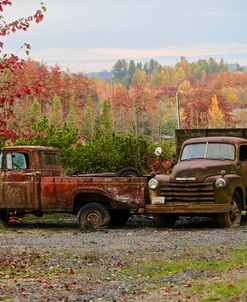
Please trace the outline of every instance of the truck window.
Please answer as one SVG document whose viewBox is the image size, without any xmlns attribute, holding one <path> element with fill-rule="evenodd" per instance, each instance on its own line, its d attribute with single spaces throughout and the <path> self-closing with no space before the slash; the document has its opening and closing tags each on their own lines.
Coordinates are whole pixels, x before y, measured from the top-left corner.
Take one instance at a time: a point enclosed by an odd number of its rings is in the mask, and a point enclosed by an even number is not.
<svg viewBox="0 0 247 302">
<path fill-rule="evenodd" d="M 186 145 L 183 150 L 182 157 L 181 155 L 181 160 L 197 159 L 204 158 L 205 152 L 205 143 L 198 143 L 194 144 Z"/>
<path fill-rule="evenodd" d="M 240 161 L 244 161 L 247 160 L 247 145 L 241 145 L 240 148 L 240 153 L 239 157 Z"/>
<path fill-rule="evenodd" d="M 29 168 L 28 155 L 25 153 L 16 152 L 6 153 L 7 165 L 7 169 L 27 169 Z"/>
<path fill-rule="evenodd" d="M 58 154 L 54 153 L 43 153 L 44 161 L 45 165 L 52 165 L 59 166 L 60 164 L 60 158 Z"/>
<path fill-rule="evenodd" d="M 234 160 L 235 158 L 235 146 L 231 144 L 223 143 L 206 142 L 204 143 L 196 143 L 185 145 L 185 146 L 182 151 L 181 160 L 200 159 L 204 158 L 213 159 L 219 159 Z"/>
<path fill-rule="evenodd" d="M 208 143 L 207 153 L 206 157 L 208 158 L 217 159 L 225 159 L 234 160 L 235 158 L 235 146 L 231 144 L 221 143 Z"/>
</svg>

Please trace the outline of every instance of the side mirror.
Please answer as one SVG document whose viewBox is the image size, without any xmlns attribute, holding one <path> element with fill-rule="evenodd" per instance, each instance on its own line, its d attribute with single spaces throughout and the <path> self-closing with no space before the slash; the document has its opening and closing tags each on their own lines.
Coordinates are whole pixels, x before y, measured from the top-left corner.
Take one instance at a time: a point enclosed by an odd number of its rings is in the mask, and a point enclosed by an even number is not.
<svg viewBox="0 0 247 302">
<path fill-rule="evenodd" d="M 155 150 L 154 154 L 158 157 L 160 156 L 162 152 L 162 148 L 161 147 L 157 147 Z"/>
</svg>

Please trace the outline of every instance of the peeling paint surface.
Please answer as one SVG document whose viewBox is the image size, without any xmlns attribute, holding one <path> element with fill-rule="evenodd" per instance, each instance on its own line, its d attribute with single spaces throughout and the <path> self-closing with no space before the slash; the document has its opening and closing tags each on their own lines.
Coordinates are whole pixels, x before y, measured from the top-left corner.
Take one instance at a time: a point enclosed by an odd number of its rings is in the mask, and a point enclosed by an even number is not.
<svg viewBox="0 0 247 302">
<path fill-rule="evenodd" d="M 97 175 L 67 176 L 62 174 L 62 169 L 59 158 L 58 150 L 52 147 L 32 146 L 14 146 L 12 147 L 6 147 L 2 149 L 3 166 L 0 170 L 0 209 L 23 209 L 39 211 L 57 211 L 72 212 L 74 207 L 74 201 L 87 198 L 91 201 L 97 202 L 99 198 L 103 202 L 107 202 L 109 206 L 115 209 L 137 209 L 144 206 L 144 195 L 147 184 L 147 177 L 117 177 L 112 173 Z M 27 162 L 24 169 L 19 169 L 13 165 L 13 169 L 8 169 L 9 161 L 11 161 L 11 154 L 16 154 L 17 152 L 25 157 Z"/>
</svg>

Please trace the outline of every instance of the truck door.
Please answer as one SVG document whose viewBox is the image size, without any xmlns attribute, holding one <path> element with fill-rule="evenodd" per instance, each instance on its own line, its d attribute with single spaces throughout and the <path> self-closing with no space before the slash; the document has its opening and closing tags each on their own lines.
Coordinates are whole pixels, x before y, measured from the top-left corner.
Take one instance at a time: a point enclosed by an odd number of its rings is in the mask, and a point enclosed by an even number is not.
<svg viewBox="0 0 247 302">
<path fill-rule="evenodd" d="M 40 181 L 40 173 L 35 171 L 31 170 L 29 166 L 29 154 L 25 152 L 20 152 L 8 151 L 1 156 L 2 162 L 2 166 L 0 172 L 1 193 L 0 196 L 0 208 L 5 209 L 30 209 L 37 210 L 39 209 Z"/>
<path fill-rule="evenodd" d="M 240 167 L 241 171 L 241 175 L 243 178 L 245 186 L 245 190 L 247 193 L 247 145 L 240 145 L 239 153 Z"/>
</svg>

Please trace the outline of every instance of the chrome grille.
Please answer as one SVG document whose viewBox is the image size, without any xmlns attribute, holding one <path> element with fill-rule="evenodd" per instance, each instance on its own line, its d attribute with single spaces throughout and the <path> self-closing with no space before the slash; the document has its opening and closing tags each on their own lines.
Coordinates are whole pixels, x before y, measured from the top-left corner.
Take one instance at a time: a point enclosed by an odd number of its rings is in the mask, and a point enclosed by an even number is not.
<svg viewBox="0 0 247 302">
<path fill-rule="evenodd" d="M 213 202 L 215 201 L 214 192 L 214 188 L 212 185 L 205 183 L 170 183 L 168 184 L 162 185 L 160 189 L 160 196 L 164 196 L 166 202 L 194 202 Z"/>
</svg>

